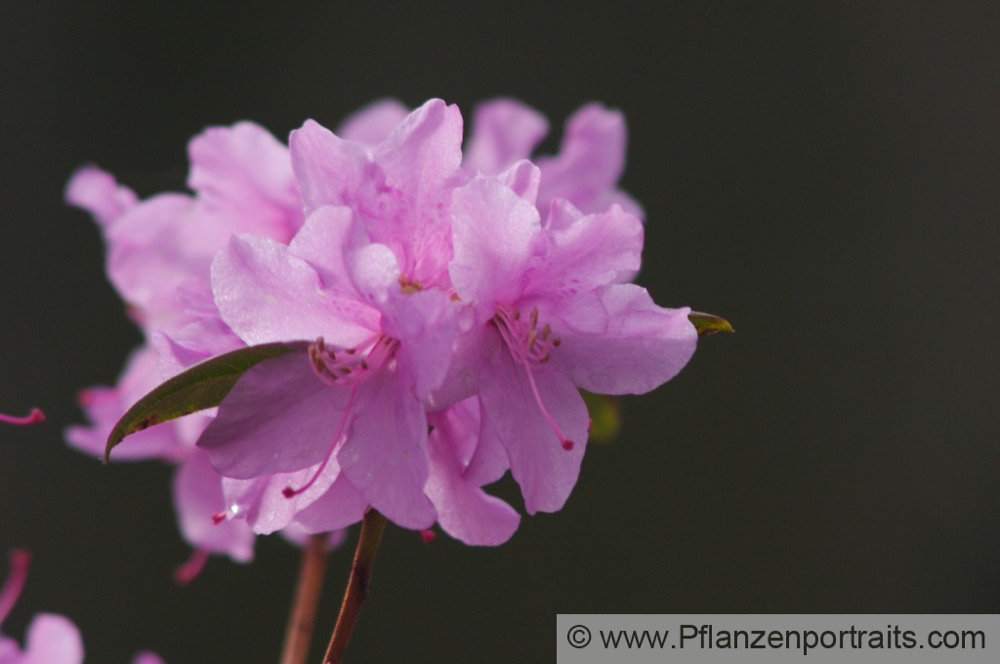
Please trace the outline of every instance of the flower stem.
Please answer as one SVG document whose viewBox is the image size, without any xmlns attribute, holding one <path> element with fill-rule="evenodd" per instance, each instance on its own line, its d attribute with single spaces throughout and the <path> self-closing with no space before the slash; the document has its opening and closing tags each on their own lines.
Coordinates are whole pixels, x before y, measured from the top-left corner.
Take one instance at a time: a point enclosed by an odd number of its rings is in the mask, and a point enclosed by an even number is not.
<svg viewBox="0 0 1000 664">
<path fill-rule="evenodd" d="M 348 644 L 359 616 L 362 605 L 367 596 L 375 557 L 387 522 L 384 516 L 370 506 L 365 513 L 348 583 L 329 645 L 323 660 L 323 664 L 342 664 Z"/>
<path fill-rule="evenodd" d="M 315 614 L 323 583 L 327 553 L 326 543 L 328 534 L 323 533 L 310 536 L 304 549 L 291 612 L 287 626 L 280 664 L 304 664 L 307 658 L 315 620 Z"/>
</svg>

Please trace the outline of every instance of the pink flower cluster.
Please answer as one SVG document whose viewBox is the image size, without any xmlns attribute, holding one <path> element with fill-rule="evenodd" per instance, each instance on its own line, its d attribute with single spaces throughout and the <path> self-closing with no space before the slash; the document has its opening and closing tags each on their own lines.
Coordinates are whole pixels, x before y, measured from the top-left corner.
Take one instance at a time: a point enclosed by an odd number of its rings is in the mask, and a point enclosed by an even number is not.
<svg viewBox="0 0 1000 664">
<path fill-rule="evenodd" d="M 403 527 L 422 530 L 436 525 L 466 544 L 499 545 L 516 531 L 520 515 L 510 506 L 482 489 L 510 471 L 520 486 L 527 513 L 561 509 L 577 480 L 590 422 L 580 389 L 603 394 L 645 393 L 673 377 L 690 359 L 698 337 L 685 309 L 659 308 L 644 289 L 629 282 L 639 269 L 643 237 L 640 207 L 616 188 L 624 163 L 625 131 L 620 113 L 589 105 L 570 118 L 559 155 L 528 161 L 547 128 L 544 117 L 516 102 L 501 99 L 479 107 L 464 156 L 459 109 L 433 99 L 410 113 L 396 102 L 381 102 L 352 117 L 336 134 L 311 121 L 291 134 L 288 149 L 250 123 L 206 131 L 190 144 L 192 195 L 163 194 L 142 202 L 95 167 L 78 172 L 68 188 L 68 200 L 91 211 L 103 227 L 109 245 L 108 272 L 147 337 L 116 388 L 89 389 L 82 399 L 94 426 L 69 431 L 71 443 L 96 453 L 123 410 L 164 377 L 221 352 L 269 342 L 298 342 L 298 350 L 260 363 L 243 375 L 214 414 L 194 416 L 146 430 L 125 442 L 113 456 L 160 456 L 182 461 L 174 492 L 186 536 L 197 548 L 247 558 L 253 533 L 335 531 L 358 521 L 369 505 Z"/>
</svg>

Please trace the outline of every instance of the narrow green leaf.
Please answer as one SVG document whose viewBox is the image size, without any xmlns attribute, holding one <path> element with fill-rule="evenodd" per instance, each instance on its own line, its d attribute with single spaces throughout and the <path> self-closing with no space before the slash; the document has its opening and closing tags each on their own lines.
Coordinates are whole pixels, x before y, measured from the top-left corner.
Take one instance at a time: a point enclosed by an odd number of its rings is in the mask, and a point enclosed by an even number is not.
<svg viewBox="0 0 1000 664">
<path fill-rule="evenodd" d="M 689 319 L 695 327 L 699 337 L 710 336 L 720 332 L 735 333 L 734 329 L 728 321 L 720 317 L 710 314 L 698 312 L 690 312 Z"/>
<path fill-rule="evenodd" d="M 580 390 L 588 409 L 591 422 L 588 438 L 589 442 L 600 443 L 610 442 L 620 429 L 622 421 L 620 399 L 613 396 L 594 394 L 584 390 Z"/>
<path fill-rule="evenodd" d="M 242 375 L 252 367 L 263 361 L 296 351 L 303 351 L 309 346 L 307 342 L 269 343 L 240 349 L 215 357 L 193 366 L 168 380 L 151 391 L 130 408 L 115 425 L 108 438 L 104 458 L 106 463 L 112 449 L 127 436 L 156 424 L 165 422 L 201 410 L 218 406 Z"/>
</svg>

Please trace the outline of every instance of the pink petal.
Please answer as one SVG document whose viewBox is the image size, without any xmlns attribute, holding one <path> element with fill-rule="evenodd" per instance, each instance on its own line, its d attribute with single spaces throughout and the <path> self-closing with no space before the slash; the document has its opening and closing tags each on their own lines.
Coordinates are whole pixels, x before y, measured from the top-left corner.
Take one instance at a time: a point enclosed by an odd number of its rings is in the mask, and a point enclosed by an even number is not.
<svg viewBox="0 0 1000 664">
<path fill-rule="evenodd" d="M 164 660 L 154 653 L 146 651 L 137 654 L 132 660 L 131 664 L 165 664 Z"/>
<path fill-rule="evenodd" d="M 28 628 L 24 652 L 17 664 L 79 664 L 83 662 L 84 656 L 83 646 L 79 631 L 70 620 L 60 615 L 41 613 L 35 616 Z"/>
<path fill-rule="evenodd" d="M 538 243 L 541 227 L 537 210 L 529 203 L 495 180 L 480 178 L 456 190 L 453 199 L 453 234 L 454 258 L 449 267 L 452 283 L 462 300 L 481 304 L 491 310 L 496 301 L 513 301 L 519 297 L 526 283 L 525 267 L 532 256 L 540 252 L 543 247 Z"/>
<path fill-rule="evenodd" d="M 607 109 L 596 103 L 581 108 L 567 122 L 560 151 L 557 156 L 539 158 L 536 162 L 543 173 L 538 202 L 539 209 L 546 210 L 550 201 L 556 198 L 566 198 L 586 213 L 601 212 L 614 202 L 619 202 L 630 212 L 641 218 L 641 209 L 625 195 L 615 192 L 615 187 L 624 168 L 627 136 L 624 119 L 620 111 Z"/>
<path fill-rule="evenodd" d="M 548 123 L 544 116 L 529 107 L 511 99 L 497 99 L 478 106 L 475 110 L 472 133 L 465 151 L 464 167 L 473 171 L 478 170 L 487 175 L 492 175 L 504 170 L 519 160 L 528 158 L 537 144 L 548 133 Z"/>
<path fill-rule="evenodd" d="M 518 527 L 520 516 L 508 504 L 482 491 L 479 484 L 462 473 L 470 451 L 470 443 L 474 444 L 478 436 L 478 417 L 470 421 L 461 404 L 456 408 L 432 415 L 433 430 L 428 439 L 430 473 L 425 490 L 438 514 L 438 522 L 448 534 L 470 545 L 498 545 L 508 540 Z"/>
<path fill-rule="evenodd" d="M 636 394 L 648 392 L 676 375 L 689 361 L 696 347 L 697 333 L 688 319 L 690 308 L 666 309 L 655 304 L 645 289 L 631 284 L 615 284 L 578 298 L 561 308 L 552 323 L 554 334 L 560 337 L 561 345 L 552 351 L 550 366 L 568 375 L 577 386 L 599 394 Z"/>
<path fill-rule="evenodd" d="M 443 278 L 450 255 L 450 232 L 446 212 L 447 196 L 451 191 L 444 186 L 457 174 L 461 158 L 462 123 L 459 111 L 438 100 L 431 100 L 410 114 L 387 139 L 371 151 L 360 144 L 342 140 L 313 122 L 308 122 L 290 138 L 294 169 L 299 179 L 308 212 L 322 205 L 348 205 L 363 219 L 372 241 L 389 246 L 396 255 L 405 274 L 427 287 Z"/>
<path fill-rule="evenodd" d="M 252 233 L 287 242 L 302 221 L 300 197 L 287 148 L 260 126 L 246 121 L 229 127 L 209 128 L 191 141 L 188 150 L 191 166 L 188 184 L 197 194 L 199 213 L 211 217 L 213 224 L 223 233 L 212 244 L 217 247 L 222 245 L 231 233 Z"/>
<path fill-rule="evenodd" d="M 426 443 L 427 423 L 422 405 L 399 378 L 398 371 L 388 365 L 365 379 L 360 386 L 356 406 L 357 415 L 350 435 L 337 457 L 344 473 L 372 506 L 394 522 L 406 528 L 421 529 L 429 527 L 435 520 L 434 508 L 422 491 L 428 475 Z"/>
<path fill-rule="evenodd" d="M 159 373 L 157 352 L 151 346 L 141 346 L 130 355 L 115 387 L 94 386 L 83 390 L 78 398 L 90 422 L 90 426 L 72 426 L 66 429 L 66 437 L 70 445 L 96 458 L 103 455 L 107 439 L 113 427 L 129 407 L 162 382 L 164 377 Z M 166 423 L 134 434 L 115 450 L 113 457 L 115 461 L 157 458 L 170 458 L 185 454 L 190 442 L 179 436 L 174 423 Z"/>
<path fill-rule="evenodd" d="M 94 166 L 85 166 L 74 173 L 66 187 L 65 194 L 66 202 L 89 211 L 98 223 L 104 226 L 110 225 L 129 209 L 136 205 L 138 198 L 131 189 L 119 185 L 112 175 Z"/>
<path fill-rule="evenodd" d="M 382 323 L 384 332 L 401 342 L 399 355 L 413 382 L 413 389 L 418 400 L 425 400 L 430 392 L 440 386 L 448 372 L 458 328 L 459 306 L 442 291 L 428 290 L 404 295 L 397 289 L 390 292 Z"/>
<path fill-rule="evenodd" d="M 540 185 L 541 173 L 537 166 L 526 160 L 522 160 L 515 163 L 505 171 L 495 177 L 500 183 L 509 188 L 520 197 L 533 204 L 535 203 Z"/>
<path fill-rule="evenodd" d="M 296 514 L 295 522 L 309 533 L 327 532 L 345 528 L 361 520 L 369 502 L 342 473 L 327 491 L 320 496 L 316 500 Z"/>
<path fill-rule="evenodd" d="M 245 342 L 251 345 L 275 341 L 312 340 L 322 336 L 332 343 L 346 346 L 355 344 L 368 337 L 377 320 L 377 313 L 364 307 L 354 298 L 341 296 L 323 288 L 316 270 L 303 260 L 291 254 L 288 247 L 268 239 L 251 236 L 233 237 L 228 245 L 218 253 L 212 264 L 212 286 L 217 307 L 223 319 Z"/>
<path fill-rule="evenodd" d="M 222 477 L 215 471 L 204 452 L 195 449 L 175 472 L 173 483 L 173 496 L 181 531 L 186 541 L 194 548 L 217 554 L 225 554 L 239 562 L 246 562 L 252 559 L 255 536 L 246 523 L 238 520 L 219 520 L 213 517 L 225 512 L 227 507 L 222 488 Z"/>
<path fill-rule="evenodd" d="M 297 471 L 318 464 L 324 457 L 335 441 L 331 440 L 338 429 L 349 401 L 349 390 L 328 386 L 313 374 L 306 353 L 295 352 L 259 363 L 244 374 L 221 403 L 218 414 L 199 439 L 198 446 L 206 452 L 214 467 L 226 477 L 245 479 L 271 474 Z"/>
<path fill-rule="evenodd" d="M 142 202 L 126 211 L 106 233 L 108 245 L 107 271 L 110 279 L 125 301 L 136 309 L 146 323 L 166 324 L 160 319 L 172 320 L 182 308 L 178 295 L 178 288 L 193 275 L 204 275 L 215 247 L 198 250 L 196 239 L 199 233 L 196 229 L 185 229 L 182 221 L 188 217 L 192 209 L 192 198 L 177 194 L 163 194 Z"/>
<path fill-rule="evenodd" d="M 346 290 L 352 288 L 350 272 L 345 261 L 345 253 L 350 252 L 369 242 L 360 224 L 354 223 L 354 215 L 350 208 L 339 206 L 322 206 L 311 214 L 289 245 L 290 253 L 310 263 L 318 272 L 325 287 Z"/>
<path fill-rule="evenodd" d="M 506 448 L 512 474 L 521 487 L 527 513 L 558 511 L 562 507 L 576 482 L 586 443 L 589 418 L 587 409 L 576 387 L 562 374 L 549 367 L 534 367 L 532 373 L 542 404 L 568 440 L 573 442 L 572 449 L 566 450 L 544 415 L 530 385 L 525 367 L 514 363 L 505 346 L 497 340 L 485 347 L 483 371 L 491 378 L 482 382 L 480 390 L 483 436 L 495 436 Z M 496 331 L 488 328 L 485 334 L 499 337 Z"/>
<path fill-rule="evenodd" d="M 296 519 L 297 515 L 323 496 L 340 477 L 341 469 L 332 458 L 323 468 L 318 464 L 295 472 L 266 475 L 248 480 L 223 478 L 223 491 L 228 505 L 227 514 L 230 518 L 244 518 L 256 534 L 269 534 L 287 527 Z M 290 498 L 285 495 L 285 488 L 300 489 L 308 484 L 308 488 L 296 493 Z"/>
<path fill-rule="evenodd" d="M 550 301 L 564 301 L 582 292 L 620 280 L 621 275 L 634 273 L 639 268 L 643 241 L 643 227 L 640 221 L 616 205 L 605 212 L 586 216 L 579 215 L 573 223 L 562 221 L 559 228 L 548 228 L 546 234 L 549 244 L 541 265 L 533 267 L 531 284 L 523 292 L 524 297 L 535 296 Z"/>
<path fill-rule="evenodd" d="M 307 215 L 323 205 L 348 205 L 352 198 L 344 193 L 355 191 L 363 187 L 371 169 L 367 165 L 371 160 L 370 151 L 362 144 L 342 139 L 312 120 L 307 120 L 301 128 L 292 132 L 289 141 L 293 167 L 296 175 Z"/>
<path fill-rule="evenodd" d="M 405 105 L 394 99 L 382 99 L 369 104 L 344 120 L 339 127 L 336 134 L 346 140 L 358 142 L 370 147 L 374 147 L 386 139 L 408 115 L 409 111 Z"/>
</svg>

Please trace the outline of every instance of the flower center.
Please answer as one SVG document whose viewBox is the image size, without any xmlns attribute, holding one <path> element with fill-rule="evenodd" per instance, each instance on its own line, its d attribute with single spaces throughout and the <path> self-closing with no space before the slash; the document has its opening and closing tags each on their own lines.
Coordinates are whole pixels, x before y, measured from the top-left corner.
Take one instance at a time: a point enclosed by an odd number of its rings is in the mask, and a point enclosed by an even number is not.
<svg viewBox="0 0 1000 664">
<path fill-rule="evenodd" d="M 543 417 L 556 435 L 564 450 L 573 450 L 574 442 L 566 437 L 545 406 L 533 376 L 533 370 L 549 362 L 552 350 L 559 347 L 560 339 L 552 334 L 551 328 L 547 322 L 539 328 L 539 312 L 537 308 L 532 308 L 527 321 L 523 320 L 519 309 L 498 303 L 493 321 L 515 362 L 524 368 L 535 400 Z"/>
<path fill-rule="evenodd" d="M 400 342 L 395 339 L 381 334 L 357 346 L 336 350 L 326 345 L 322 336 L 308 347 L 308 356 L 315 374 L 324 382 L 332 386 L 341 386 L 354 385 L 364 376 L 379 369 L 383 365 L 393 360 Z"/>
<path fill-rule="evenodd" d="M 395 363 L 395 353 L 400 344 L 396 339 L 380 334 L 355 347 L 344 348 L 338 351 L 326 346 L 323 337 L 319 337 L 307 350 L 310 364 L 315 374 L 328 385 L 349 388 L 350 394 L 340 422 L 323 459 L 314 473 L 303 485 L 297 488 L 286 486 L 281 493 L 288 499 L 307 491 L 322 474 L 339 445 L 355 402 L 361 384 L 364 377 L 378 371 L 381 367 Z"/>
</svg>

